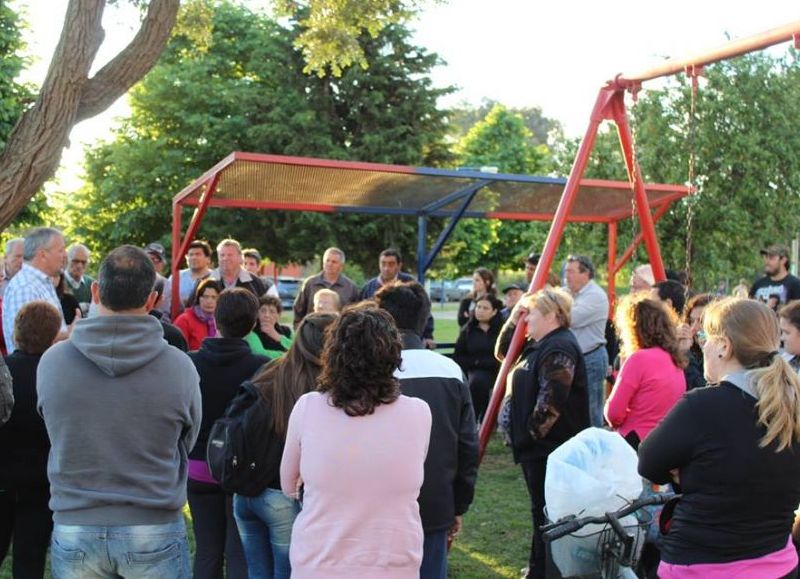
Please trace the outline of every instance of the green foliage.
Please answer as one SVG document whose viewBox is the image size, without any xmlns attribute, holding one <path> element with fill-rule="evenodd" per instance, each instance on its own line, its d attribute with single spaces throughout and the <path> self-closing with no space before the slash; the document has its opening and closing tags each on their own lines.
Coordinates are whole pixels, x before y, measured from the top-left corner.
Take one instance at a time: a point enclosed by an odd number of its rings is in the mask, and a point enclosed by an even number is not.
<svg viewBox="0 0 800 579">
<path fill-rule="evenodd" d="M 526 127 L 530 132 L 528 143 L 533 146 L 548 144 L 550 136 L 558 137 L 562 132 L 561 124 L 557 121 L 543 116 L 541 107 L 507 107 L 508 112 L 521 117 Z M 458 105 L 451 110 L 448 116 L 448 120 L 453 138 L 460 140 L 466 135 L 473 126 L 485 119 L 490 112 L 498 105 L 503 104 L 492 99 L 484 98 L 479 105 L 475 106 L 465 102 Z"/>
<path fill-rule="evenodd" d="M 211 35 L 197 35 L 191 26 L 179 27 L 158 64 L 130 94 L 132 116 L 118 129 L 114 140 L 86 152 L 87 184 L 67 205 L 74 235 L 92 242 L 101 253 L 120 243 L 169 242 L 171 197 L 232 151 L 242 151 L 405 164 L 441 164 L 448 160 L 444 143 L 446 113 L 436 110 L 436 99 L 447 91 L 432 88 L 428 75 L 438 57 L 408 43 L 409 32 L 401 26 L 387 26 L 377 38 L 362 37 L 364 51 L 372 62 L 369 70 L 352 67 L 337 78 L 319 78 L 303 74 L 303 56 L 292 48 L 297 32 L 230 2 L 213 3 Z M 212 210 L 206 215 L 199 235 L 213 241 L 232 235 L 245 244 L 257 247 L 273 261 L 306 261 L 320 254 L 327 246 L 338 242 L 348 254 L 348 261 L 373 271 L 378 248 L 396 244 L 409 255 L 416 244 L 414 221 L 371 217 L 237 210 Z"/>
<path fill-rule="evenodd" d="M 273 0 L 278 15 L 293 17 L 298 20 L 300 31 L 294 42 L 295 46 L 301 50 L 307 63 L 302 72 L 311 73 L 323 78 L 329 72 L 337 78 L 354 63 L 363 69 L 367 69 L 372 61 L 362 43 L 364 33 L 375 40 L 386 26 L 404 22 L 413 14 L 419 4 L 419 0 L 310 0 L 303 2 L 296 0 Z"/>
<path fill-rule="evenodd" d="M 17 77 L 29 62 L 22 55 L 25 48 L 21 32 L 24 27 L 23 19 L 6 3 L 0 3 L 0 150 L 5 148 L 8 138 L 18 119 L 26 108 L 33 100 L 33 90 L 30 85 L 17 82 Z M 40 193 L 30 202 L 9 227 L 3 239 L 12 237 L 24 232 L 27 228 L 45 223 L 47 218 L 46 213 L 49 209 L 44 195 Z"/>
<path fill-rule="evenodd" d="M 476 219 L 462 219 L 434 265 L 440 269 L 443 276 L 454 277 L 460 274 L 466 274 L 480 266 L 496 270 L 506 268 L 519 269 L 522 257 L 533 247 L 542 247 L 549 224 Z M 502 173 L 514 173 L 540 175 L 548 172 L 551 164 L 551 157 L 546 144 L 534 145 L 531 132 L 521 114 L 496 103 L 484 119 L 475 124 L 466 134 L 457 146 L 459 165 L 472 167 L 495 166 Z M 493 195 L 490 190 L 486 189 L 478 193 L 478 197 Z"/>
<path fill-rule="evenodd" d="M 691 206 L 693 215 L 691 268 L 696 287 L 713 289 L 720 279 L 756 278 L 761 264 L 757 249 L 769 243 L 788 243 L 798 232 L 796 216 L 800 211 L 800 134 L 796 126 L 800 113 L 800 67 L 795 50 L 775 58 L 766 52 L 756 53 L 708 67 L 697 96 L 695 117 L 691 118 L 691 91 L 684 79 L 675 80 L 664 89 L 647 94 L 636 108 L 640 161 L 646 180 L 685 184 L 689 179 L 689 154 L 695 152 L 695 179 L 698 195 L 679 204 L 659 223 L 658 230 L 665 261 L 670 266 L 682 269 L 686 260 L 687 223 Z"/>
<path fill-rule="evenodd" d="M 4 149 L 8 138 L 20 115 L 32 100 L 31 86 L 19 83 L 15 80 L 28 62 L 22 55 L 25 45 L 23 41 L 21 31 L 24 25 L 20 17 L 7 3 L 3 2 L 0 6 L 0 150 Z"/>
</svg>

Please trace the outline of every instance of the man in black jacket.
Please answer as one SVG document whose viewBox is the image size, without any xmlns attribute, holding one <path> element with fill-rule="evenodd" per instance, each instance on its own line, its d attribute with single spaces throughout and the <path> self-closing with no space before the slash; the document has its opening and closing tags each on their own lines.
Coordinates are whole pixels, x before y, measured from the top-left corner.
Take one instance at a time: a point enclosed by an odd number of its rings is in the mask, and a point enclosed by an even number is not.
<svg viewBox="0 0 800 579">
<path fill-rule="evenodd" d="M 445 579 L 447 575 L 447 543 L 460 532 L 463 517 L 473 500 L 478 464 L 478 443 L 475 416 L 470 396 L 460 367 L 450 359 L 426 349 L 420 337 L 430 312 L 430 301 L 424 289 L 416 282 L 386 284 L 374 295 L 378 305 L 393 316 L 403 339 L 402 363 L 396 374 L 403 394 L 424 400 L 429 406 L 432 416 L 432 425 L 429 448 L 424 467 L 424 480 L 418 500 L 424 533 L 423 558 L 419 574 L 422 579 Z"/>
</svg>

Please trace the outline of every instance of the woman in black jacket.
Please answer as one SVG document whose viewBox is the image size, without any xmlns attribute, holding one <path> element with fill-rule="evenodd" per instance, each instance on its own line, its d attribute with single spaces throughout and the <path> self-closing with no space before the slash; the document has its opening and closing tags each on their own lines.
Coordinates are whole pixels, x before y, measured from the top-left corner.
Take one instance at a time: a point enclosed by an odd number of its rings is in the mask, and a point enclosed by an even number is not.
<svg viewBox="0 0 800 579">
<path fill-rule="evenodd" d="M 298 326 L 295 339 L 285 356 L 277 359 L 266 366 L 253 378 L 253 383 L 258 387 L 271 414 L 271 436 L 265 437 L 264 444 L 275 445 L 277 456 L 282 455 L 290 415 L 296 402 L 303 394 L 315 390 L 321 369 L 321 356 L 324 344 L 325 330 L 338 318 L 338 314 L 320 313 L 311 313 L 304 318 Z M 275 471 L 266 478 L 270 481 L 261 494 L 253 497 L 236 494 L 234 498 L 234 511 L 245 553 L 251 579 L 273 578 L 286 579 L 290 576 L 289 550 L 292 527 L 299 510 L 299 504 L 282 493 L 280 479 L 279 464 L 275 464 Z"/>
<path fill-rule="evenodd" d="M 698 340 L 698 333 L 701 333 L 703 316 L 706 307 L 718 298 L 711 294 L 705 293 L 696 295 L 688 300 L 684 308 L 683 320 L 684 324 L 678 330 L 682 348 L 688 347 L 687 358 L 689 363 L 685 369 L 687 385 L 687 390 L 706 386 L 703 370 L 703 352 Z"/>
<path fill-rule="evenodd" d="M 270 359 L 253 353 L 244 338 L 254 327 L 258 312 L 258 300 L 248 289 L 233 288 L 220 293 L 214 313 L 218 336 L 204 339 L 199 350 L 188 353 L 199 373 L 202 398 L 202 421 L 196 445 L 189 455 L 188 500 L 191 511 L 196 543 L 193 577 L 197 579 L 215 579 L 223 576 L 223 566 L 229 579 L 246 579 L 248 575 L 243 549 L 233 515 L 233 497 L 222 490 L 211 476 L 206 463 L 206 450 L 209 433 L 214 422 L 223 415 L 230 401 L 235 397 L 242 382 L 251 378 Z"/>
<path fill-rule="evenodd" d="M 467 378 L 477 421 L 481 422 L 488 404 L 490 394 L 498 373 L 500 365 L 494 355 L 494 350 L 503 322 L 500 312 L 503 304 L 493 296 L 488 293 L 477 300 L 470 320 L 462 327 L 455 346 L 453 358 L 463 370 Z"/>
<path fill-rule="evenodd" d="M 524 351 L 511 376 L 510 434 L 515 462 L 521 465 L 531 499 L 534 529 L 527 577 L 545 579 L 545 547 L 540 530 L 545 521 L 544 512 L 545 503 L 544 488 L 548 455 L 565 441 L 589 426 L 589 408 L 586 373 L 584 358 L 575 336 L 570 330 L 572 297 L 561 289 L 544 289 L 527 298 L 523 298 L 517 324 L 524 319 L 532 342 Z"/>
<path fill-rule="evenodd" d="M 705 336 L 703 348 L 705 375 L 712 387 L 695 389 L 687 393 L 644 441 L 639 450 L 639 473 L 658 484 L 678 482 L 683 495 L 676 505 L 668 533 L 662 538 L 660 576 L 679 577 L 732 577 L 746 571 L 747 576 L 788 577 L 797 568 L 797 555 L 790 539 L 794 510 L 800 501 L 800 378 L 778 351 L 779 331 L 777 316 L 765 304 L 753 300 L 726 298 L 706 306 L 703 325 Z"/>
<path fill-rule="evenodd" d="M 457 317 L 458 326 L 464 326 L 469 320 L 474 309 L 478 299 L 486 295 L 496 296 L 497 292 L 494 275 L 488 268 L 480 267 L 473 272 L 473 290 L 460 302 Z"/>
<path fill-rule="evenodd" d="M 46 556 L 53 524 L 48 504 L 50 498 L 47 465 L 50 443 L 44 422 L 37 410 L 36 375 L 39 362 L 44 351 L 51 346 L 61 328 L 61 314 L 55 306 L 43 301 L 33 301 L 23 306 L 15 318 L 14 339 L 17 349 L 5 359 L 12 377 L 15 402 L 9 421 L 0 428 L 0 565 L 4 559 L 13 538 L 13 555 L 12 572 L 14 577 L 44 577 Z"/>
</svg>

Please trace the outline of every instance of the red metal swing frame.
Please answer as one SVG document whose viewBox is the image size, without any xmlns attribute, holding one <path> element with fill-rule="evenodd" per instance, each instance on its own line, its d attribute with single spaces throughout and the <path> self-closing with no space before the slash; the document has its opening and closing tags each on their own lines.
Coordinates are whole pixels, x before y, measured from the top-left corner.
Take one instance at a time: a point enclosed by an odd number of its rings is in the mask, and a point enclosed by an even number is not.
<svg viewBox="0 0 800 579">
<path fill-rule="evenodd" d="M 695 84 L 704 66 L 793 40 L 796 48 L 800 49 L 800 20 L 787 25 L 726 44 L 718 48 L 691 58 L 667 60 L 661 65 L 636 74 L 628 75 L 619 74 L 600 89 L 584 136 L 574 162 L 529 289 L 532 292 L 543 288 L 552 265 L 596 139 L 600 123 L 606 120 L 611 121 L 616 125 L 637 214 L 641 229 L 638 239 L 643 239 L 656 281 L 666 280 L 654 224 L 668 207 L 664 205 L 662 214 L 652 215 L 646 194 L 645 185 L 635 158 L 633 141 L 624 98 L 626 91 L 637 92 L 645 81 L 685 72 Z M 496 424 L 496 418 L 504 394 L 507 375 L 520 352 L 525 338 L 525 324 L 518 324 L 507 354 L 500 369 L 480 433 L 480 457 L 482 458 Z M 609 295 L 614 296 L 614 276 L 621 266 L 632 254 L 637 244 L 636 239 L 619 260 L 616 259 L 617 232 L 615 223 L 609 223 Z"/>
</svg>

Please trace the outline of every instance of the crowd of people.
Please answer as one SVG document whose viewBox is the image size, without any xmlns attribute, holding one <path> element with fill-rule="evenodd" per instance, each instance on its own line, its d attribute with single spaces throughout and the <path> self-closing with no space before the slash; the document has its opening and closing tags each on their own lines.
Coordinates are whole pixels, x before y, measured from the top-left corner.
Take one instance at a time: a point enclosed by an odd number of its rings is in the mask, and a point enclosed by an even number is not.
<svg viewBox="0 0 800 579">
<path fill-rule="evenodd" d="M 447 546 L 459 533 L 474 496 L 478 462 L 478 425 L 484 420 L 498 371 L 517 325 L 525 325 L 525 344 L 507 380 L 500 421 L 531 498 L 533 528 L 527 577 L 546 577 L 545 488 L 548 455 L 587 427 L 615 430 L 638 452 L 644 485 L 671 485 L 681 493 L 667 533 L 660 534 L 649 571 L 661 577 L 729 577 L 746 570 L 755 576 L 796 576 L 798 559 L 791 537 L 794 510 L 800 501 L 800 300 L 800 281 L 789 273 L 789 251 L 777 244 L 763 249 L 765 277 L 754 282 L 747 298 L 692 293 L 678 277 L 657 282 L 648 264 L 633 269 L 629 292 L 613 310 L 589 257 L 569 254 L 560 278 L 551 275 L 545 288 L 531 294 L 515 283 L 499 290 L 494 272 L 481 266 L 473 274 L 473 291 L 460 303 L 456 317 L 460 330 L 452 358 L 435 352 L 430 300 L 424 288 L 404 272 L 401 252 L 388 248 L 378 256 L 379 274 L 360 288 L 344 274 L 345 252 L 332 246 L 324 252 L 321 271 L 305 280 L 293 305 L 294 327 L 281 324 L 282 305 L 273 283 L 259 275 L 260 253 L 227 238 L 216 245 L 218 267 L 213 269 L 211 244 L 193 240 L 175 285 L 162 274 L 167 257 L 163 245 L 121 246 L 102 258 L 95 279 L 88 275 L 91 253 L 81 243 L 68 246 L 58 229 L 38 228 L 6 245 L 2 292 L 4 362 L 0 370 L 0 561 L 13 543 L 13 576 L 43 577 L 48 549 L 54 577 L 447 577 Z M 257 393 L 264 407 L 258 438 L 264 455 L 255 492 L 233 493 L 212 476 L 207 453 L 213 428 L 246 384 Z M 191 562 L 182 508 L 188 503 L 196 546 Z M 530 285 L 540 256 L 531 253 L 524 262 Z M 171 308 L 173 287 L 178 287 L 178 312 Z"/>
</svg>

